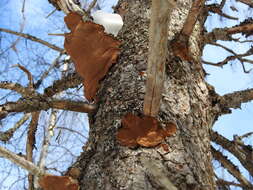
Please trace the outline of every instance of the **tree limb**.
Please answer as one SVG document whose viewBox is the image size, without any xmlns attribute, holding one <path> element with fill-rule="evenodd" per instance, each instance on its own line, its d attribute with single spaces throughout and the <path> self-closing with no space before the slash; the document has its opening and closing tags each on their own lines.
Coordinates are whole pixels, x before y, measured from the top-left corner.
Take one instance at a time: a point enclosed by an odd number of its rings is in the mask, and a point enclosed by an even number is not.
<svg viewBox="0 0 253 190">
<path fill-rule="evenodd" d="M 176 35 L 174 39 L 172 40 L 170 45 L 172 49 L 173 54 L 183 60 L 190 62 L 194 62 L 193 58 L 192 57 L 189 52 L 189 40 L 195 25 L 200 14 L 201 13 L 204 6 L 205 0 L 196 0 L 194 1 L 193 1 L 192 5 L 182 29 L 180 33 Z"/>
<path fill-rule="evenodd" d="M 36 142 L 35 136 L 37 129 L 37 127 L 39 119 L 40 112 L 33 112 L 32 114 L 32 118 L 29 125 L 28 130 L 27 136 L 26 149 L 26 159 L 31 162 L 33 163 L 33 150 L 35 146 L 35 140 Z M 33 190 L 34 188 L 34 177 L 30 172 L 28 175 L 28 179 L 29 185 L 28 190 Z"/>
<path fill-rule="evenodd" d="M 226 157 L 220 152 L 213 147 L 211 145 L 212 156 L 213 154 L 214 159 L 220 162 L 223 167 L 227 169 L 227 171 L 237 179 L 244 187 L 249 188 L 253 188 L 252 184 L 244 177 L 236 166 Z"/>
<path fill-rule="evenodd" d="M 45 133 L 42 147 L 40 154 L 39 161 L 38 160 L 38 165 L 41 170 L 45 171 L 46 167 L 46 160 L 48 153 L 49 149 L 50 141 L 54 134 L 54 132 L 53 132 L 56 125 L 57 115 L 57 110 L 53 109 L 52 110 L 50 115 L 49 124 L 46 130 L 46 135 Z M 36 176 L 35 181 L 35 186 L 38 186 L 38 179 Z"/>
<path fill-rule="evenodd" d="M 47 110 L 50 108 L 61 109 L 70 111 L 81 112 L 86 113 L 94 111 L 96 107 L 95 105 L 89 104 L 81 101 L 61 100 L 54 98 L 45 98 L 41 96 L 37 96 L 27 99 L 21 99 L 16 102 L 8 102 L 2 105 L 0 105 L 0 115 L 8 114 L 14 112 L 23 112 L 27 113 L 37 111 L 43 110 Z"/>
<path fill-rule="evenodd" d="M 7 142 L 13 137 L 13 135 L 17 129 L 21 126 L 29 119 L 31 114 L 29 113 L 27 114 L 26 114 L 11 128 L 4 132 L 0 132 L 0 141 Z"/>
<path fill-rule="evenodd" d="M 59 60 L 63 54 L 64 53 L 59 53 L 59 54 L 50 65 L 50 66 L 41 76 L 39 80 L 35 83 L 34 87 L 35 89 L 39 88 L 39 87 L 44 79 L 47 77 L 51 70 L 59 64 Z"/>
<path fill-rule="evenodd" d="M 6 82 L 4 81 L 5 82 L 0 82 L 0 88 L 4 89 L 13 90 L 20 94 L 24 97 L 29 97 L 38 95 L 35 93 L 37 92 L 34 92 L 31 88 L 25 87 L 24 87 L 21 85 L 17 83 Z"/>
<path fill-rule="evenodd" d="M 27 69 L 23 66 L 19 64 L 15 64 L 17 65 L 13 65 L 12 67 L 16 67 L 20 68 L 24 73 L 25 71 L 25 73 L 27 76 L 29 83 L 28 87 L 32 90 L 33 88 L 34 83 L 33 82 L 33 77 L 29 70 Z"/>
<path fill-rule="evenodd" d="M 96 6 L 97 0 L 93 0 L 90 4 L 87 10 L 87 12 L 89 15 L 92 9 L 93 7 L 94 9 L 95 4 Z"/>
<path fill-rule="evenodd" d="M 78 4 L 77 4 L 72 0 L 48 0 L 49 2 L 50 3 L 56 7 L 56 9 L 61 10 L 66 14 L 69 14 L 71 12 L 76 12 L 82 15 L 87 15 L 87 14 L 84 10 L 80 8 Z"/>
<path fill-rule="evenodd" d="M 239 60 L 242 65 L 243 69 L 243 71 L 246 73 L 248 73 L 252 70 L 246 70 L 244 64 L 245 62 L 253 64 L 253 60 L 250 60 L 246 58 L 243 58 L 252 55 L 253 51 L 253 48 L 251 48 L 246 52 L 242 54 L 237 54 L 232 50 L 223 45 L 213 42 L 211 43 L 209 43 L 209 44 L 220 47 L 224 49 L 233 55 L 226 57 L 223 61 L 215 63 L 211 62 L 209 62 L 202 60 L 202 63 L 214 66 L 222 67 L 229 62 L 237 59 L 238 60 Z"/>
<path fill-rule="evenodd" d="M 0 82 L 0 88 L 14 90 L 22 95 L 25 99 L 21 99 L 16 102 L 8 102 L 0 106 L 0 120 L 6 117 L 9 113 L 16 112 L 25 112 L 27 113 L 42 110 L 46 110 L 50 108 L 69 110 L 70 111 L 85 112 L 85 113 L 94 111 L 96 107 L 95 105 L 88 104 L 84 102 L 80 101 L 61 100 L 52 98 L 51 97 L 58 93 L 63 91 L 67 89 L 77 87 L 83 80 L 76 74 L 70 74 L 65 77 L 61 79 L 54 82 L 52 86 L 47 87 L 44 91 L 44 95 L 39 94 L 35 92 L 29 88 L 21 86 L 20 84 L 14 83 L 4 82 Z"/>
<path fill-rule="evenodd" d="M 48 97 L 51 97 L 58 93 L 68 89 L 70 88 L 74 88 L 81 84 L 83 81 L 79 75 L 75 73 L 76 74 L 70 74 L 63 78 L 58 80 L 54 81 L 53 85 L 50 86 L 45 89 L 44 90 L 44 95 Z"/>
<path fill-rule="evenodd" d="M 34 175 L 39 176 L 40 176 L 47 174 L 38 167 L 29 161 L 28 161 L 22 157 L 21 157 L 14 153 L 2 147 L 0 147 L 0 156 L 5 158 L 9 160 L 15 164 L 23 168 L 28 171 Z"/>
<path fill-rule="evenodd" d="M 253 176 L 253 167 L 252 154 L 253 152 L 251 147 L 245 146 L 241 146 L 227 139 L 221 135 L 216 132 L 212 131 L 211 132 L 211 140 L 214 142 L 218 144 L 235 156 L 246 169 L 247 169 L 251 176 Z"/>
<path fill-rule="evenodd" d="M 219 102 L 221 107 L 227 109 L 232 108 L 236 109 L 237 108 L 241 108 L 241 104 L 244 103 L 246 103 L 252 100 L 253 100 L 253 89 L 248 89 L 246 90 L 238 91 L 221 96 L 220 102 Z"/>
<path fill-rule="evenodd" d="M 218 14 L 223 17 L 234 20 L 238 20 L 238 19 L 237 17 L 233 17 L 228 15 L 224 13 L 223 13 L 222 9 L 223 7 L 221 3 L 221 5 L 217 4 L 213 4 L 205 6 L 207 7 L 208 11 Z"/>
<path fill-rule="evenodd" d="M 241 184 L 240 184 L 233 182 L 227 181 L 220 179 L 216 180 L 216 182 L 217 186 L 231 186 L 242 187 L 246 187 L 244 186 Z"/>
<path fill-rule="evenodd" d="M 63 49 L 58 47 L 52 44 L 50 44 L 50 43 L 40 39 L 34 36 L 27 34 L 19 32 L 13 31 L 8 29 L 0 28 L 0 31 L 8 33 L 15 35 L 20 36 L 22 37 L 30 40 L 44 45 L 52 49 L 57 51 L 62 52 L 65 50 Z"/>
<path fill-rule="evenodd" d="M 250 0 L 235 0 L 238 2 L 244 3 L 245 4 L 252 8 L 253 8 L 253 2 Z"/>
<path fill-rule="evenodd" d="M 218 40 L 228 41 L 232 41 L 233 39 L 231 35 L 239 33 L 245 34 L 247 36 L 252 35 L 253 27 L 253 21 L 249 20 L 245 20 L 238 25 L 228 28 L 217 28 L 213 30 L 214 31 L 208 33 L 204 35 L 203 39 L 204 43 L 210 43 L 215 42 Z"/>
</svg>

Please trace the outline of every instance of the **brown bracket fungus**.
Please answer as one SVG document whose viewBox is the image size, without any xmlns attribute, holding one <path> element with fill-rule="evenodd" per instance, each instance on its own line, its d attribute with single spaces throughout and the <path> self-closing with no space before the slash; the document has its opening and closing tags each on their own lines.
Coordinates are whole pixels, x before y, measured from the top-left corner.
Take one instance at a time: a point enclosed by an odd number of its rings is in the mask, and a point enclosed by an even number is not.
<svg viewBox="0 0 253 190">
<path fill-rule="evenodd" d="M 79 190 L 79 186 L 77 180 L 75 180 L 68 176 L 60 176 L 47 175 L 40 177 L 39 181 L 39 185 L 44 189 L 42 190 Z"/>
<path fill-rule="evenodd" d="M 127 115 L 123 117 L 122 121 L 122 125 L 123 127 L 118 131 L 117 135 L 117 139 L 121 145 L 131 147 L 131 148 L 135 147 L 139 145 L 145 147 L 154 147 L 161 143 L 166 137 L 171 136 L 176 133 L 176 126 L 175 124 L 171 122 L 167 123 L 165 127 L 163 128 L 157 119 L 153 117 L 147 116 L 139 117 L 134 115 L 130 113 L 127 114 Z"/>
<path fill-rule="evenodd" d="M 104 78 L 110 67 L 115 63 L 120 51 L 119 46 L 120 42 L 104 32 L 104 27 L 89 21 L 85 22 L 82 20 L 81 16 L 76 13 L 69 13 L 65 18 L 66 24 L 71 31 L 71 32 L 65 35 L 65 39 L 64 46 L 67 52 L 71 57 L 74 62 L 77 73 L 84 79 L 84 85 L 85 95 L 86 99 L 90 101 L 94 100 L 97 91 L 99 86 L 99 81 Z"/>
</svg>

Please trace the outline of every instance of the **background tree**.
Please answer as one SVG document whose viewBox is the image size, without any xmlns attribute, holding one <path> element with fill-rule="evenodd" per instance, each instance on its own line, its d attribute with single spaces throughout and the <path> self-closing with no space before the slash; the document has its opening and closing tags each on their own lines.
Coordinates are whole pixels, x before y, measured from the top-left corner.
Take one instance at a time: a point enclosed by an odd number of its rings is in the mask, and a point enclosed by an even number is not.
<svg viewBox="0 0 253 190">
<path fill-rule="evenodd" d="M 159 81 L 164 80 L 161 95 L 146 95 L 151 84 L 146 82 L 154 73 L 147 72 L 147 61 L 162 55 L 148 51 L 148 47 L 152 48 L 152 39 L 155 38 L 156 32 L 152 32 L 152 26 L 159 31 L 160 25 L 151 21 L 150 32 L 149 27 L 150 20 L 155 14 L 149 1 L 143 0 L 120 1 L 114 10 L 122 15 L 124 22 L 124 26 L 117 38 L 121 41 L 121 52 L 116 63 L 100 83 L 100 87 L 94 104 L 73 100 L 73 98 L 63 99 L 60 93 L 70 88 L 76 88 L 81 84 L 83 79 L 76 74 L 70 74 L 64 75 L 57 80 L 52 77 L 53 85 L 46 85 L 42 88 L 40 83 L 44 80 L 43 74 L 38 77 L 32 77 L 32 70 L 18 65 L 19 69 L 25 72 L 29 80 L 29 84 L 26 88 L 14 82 L 0 82 L 1 88 L 18 92 L 22 97 L 13 96 L 12 102 L 4 102 L 0 108 L 1 120 L 6 121 L 12 113 L 26 112 L 31 113 L 31 120 L 28 131 L 26 159 L 31 161 L 28 156 L 33 146 L 34 133 L 38 120 L 38 111 L 48 109 L 59 109 L 83 112 L 90 112 L 89 117 L 90 125 L 89 138 L 82 153 L 66 174 L 70 175 L 73 168 L 80 173 L 77 177 L 81 189 L 206 189 L 227 188 L 231 186 L 236 186 L 246 189 L 253 189 L 252 184 L 238 169 L 233 163 L 218 150 L 210 145 L 212 141 L 221 146 L 235 156 L 252 177 L 252 147 L 244 144 L 242 140 L 250 134 L 235 137 L 233 141 L 227 139 L 216 132 L 212 131 L 212 127 L 217 118 L 225 114 L 231 113 L 231 108 L 239 108 L 242 103 L 252 100 L 252 89 L 249 89 L 220 96 L 215 92 L 214 88 L 205 81 L 205 73 L 202 63 L 218 66 L 222 66 L 235 59 L 239 61 L 246 73 L 245 62 L 250 62 L 251 48 L 245 53 L 238 54 L 217 40 L 243 43 L 235 34 L 240 34 L 250 37 L 253 25 L 250 19 L 228 28 L 217 28 L 210 31 L 205 31 L 204 24 L 210 12 L 218 14 L 229 19 L 237 19 L 223 12 L 223 8 L 226 2 L 207 4 L 204 0 L 170 2 L 167 9 L 169 15 L 157 14 L 160 18 L 159 22 L 164 23 L 168 22 L 168 40 L 166 48 L 167 54 L 163 76 L 160 66 L 155 76 L 159 76 Z M 165 131 L 169 122 L 178 128 L 173 136 L 165 138 L 158 146 L 145 148 L 146 143 L 153 143 L 154 141 L 143 134 L 133 138 L 131 129 L 125 129 L 126 134 L 123 139 L 117 134 L 122 125 L 132 126 L 134 118 L 139 115 L 141 122 L 135 126 L 142 132 L 146 130 L 148 124 L 143 116 L 143 108 L 146 115 L 155 116 Z M 232 54 L 220 62 L 214 63 L 201 60 L 201 55 L 206 44 L 210 44 L 224 49 Z M 212 165 L 212 157 L 217 160 L 236 178 L 237 182 L 224 181 L 215 176 Z M 67 13 L 71 12 L 86 13 L 70 0 L 59 0 L 57 1 L 50 1 L 56 8 Z M 142 103 L 147 101 L 146 96 L 160 99 L 159 112 L 154 114 L 146 113 Z M 31 36 L 25 36 L 20 32 L 15 34 L 40 43 L 63 54 L 63 49 L 52 45 Z M 168 6 L 164 1 L 156 1 L 156 8 Z M 6 141 L 12 136 L 12 132 L 6 132 L 2 134 Z M 29 188 L 33 187 L 32 177 L 29 177 Z M 243 1 L 242 3 L 252 7 L 251 2 Z M 52 110 L 51 121 L 54 122 L 54 111 Z M 134 142 L 134 146 L 128 147 L 130 140 Z M 44 167 L 36 168 L 43 173 Z M 237 6 L 231 6 L 231 10 L 236 10 Z M 47 138 L 51 135 L 49 126 Z M 28 171 L 33 174 L 39 174 L 30 170 Z M 135 114 L 130 116 L 126 117 L 128 113 Z M 13 42 L 11 48 L 16 48 Z M 1 29 L 6 32 L 13 33 L 7 30 Z M 154 129 L 155 134 L 159 133 Z M 251 42 L 248 38 L 246 42 Z"/>
</svg>

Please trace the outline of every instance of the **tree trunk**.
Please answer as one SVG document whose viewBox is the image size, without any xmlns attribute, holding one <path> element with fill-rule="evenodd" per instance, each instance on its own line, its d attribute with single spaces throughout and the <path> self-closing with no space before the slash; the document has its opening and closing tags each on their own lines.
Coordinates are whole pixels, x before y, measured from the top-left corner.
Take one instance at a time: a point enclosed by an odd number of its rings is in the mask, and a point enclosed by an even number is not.
<svg viewBox="0 0 253 190">
<path fill-rule="evenodd" d="M 215 189 L 214 176 L 211 160 L 209 130 L 215 119 L 213 109 L 211 89 L 204 80 L 204 74 L 199 61 L 202 49 L 200 35 L 202 31 L 200 20 L 196 24 L 190 40 L 190 51 L 195 61 L 194 63 L 183 61 L 170 53 L 170 45 L 168 45 L 169 57 L 166 63 L 166 70 L 163 95 L 158 118 L 161 122 L 172 121 L 177 124 L 177 131 L 174 136 L 166 138 L 162 145 L 154 148 L 141 148 L 131 149 L 120 145 L 116 139 L 116 134 L 121 125 L 121 118 L 128 113 L 142 114 L 146 79 L 144 73 L 147 67 L 148 49 L 148 33 L 150 13 L 150 0 L 123 0 L 118 3 L 124 5 L 124 25 L 119 37 L 122 43 L 121 52 L 117 63 L 113 67 L 101 83 L 100 89 L 97 97 L 99 101 L 97 111 L 90 116 L 90 128 L 89 139 L 82 153 L 74 166 L 80 169 L 81 173 L 80 180 L 80 186 L 82 190 L 115 190 L 164 189 L 207 190 Z M 182 28 L 191 5 L 191 0 L 179 0 L 172 14 L 169 30 L 169 42 Z"/>
</svg>

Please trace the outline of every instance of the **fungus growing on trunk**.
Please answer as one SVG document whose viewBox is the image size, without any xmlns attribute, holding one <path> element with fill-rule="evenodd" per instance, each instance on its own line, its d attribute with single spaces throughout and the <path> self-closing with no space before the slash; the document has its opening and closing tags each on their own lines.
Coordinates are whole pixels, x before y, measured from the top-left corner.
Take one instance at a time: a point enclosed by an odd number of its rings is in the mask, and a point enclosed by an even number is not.
<svg viewBox="0 0 253 190">
<path fill-rule="evenodd" d="M 120 42 L 104 32 L 104 27 L 89 21 L 85 22 L 82 20 L 81 16 L 76 13 L 69 13 L 65 18 L 66 24 L 71 31 L 71 32 L 65 35 L 65 39 L 64 46 L 67 52 L 71 57 L 74 62 L 77 73 L 84 79 L 84 87 L 85 95 L 86 99 L 90 101 L 94 100 L 97 91 L 99 86 L 99 81 L 104 78 L 110 67 L 115 63 L 120 51 L 119 46 Z"/>
<path fill-rule="evenodd" d="M 145 147 L 154 147 L 161 143 L 166 137 L 171 136 L 176 133 L 176 126 L 174 123 L 170 122 L 166 123 L 164 127 L 161 124 L 156 118 L 148 116 L 139 117 L 134 115 L 130 113 L 127 114 L 127 115 L 123 117 L 122 121 L 122 125 L 123 127 L 118 131 L 117 135 L 117 139 L 121 145 L 126 146 L 133 148 L 138 146 L 139 145 Z"/>
<path fill-rule="evenodd" d="M 40 177 L 39 181 L 39 185 L 44 189 L 42 190 L 79 190 L 79 186 L 77 180 L 75 180 L 68 176 L 60 176 L 47 175 Z"/>
</svg>

